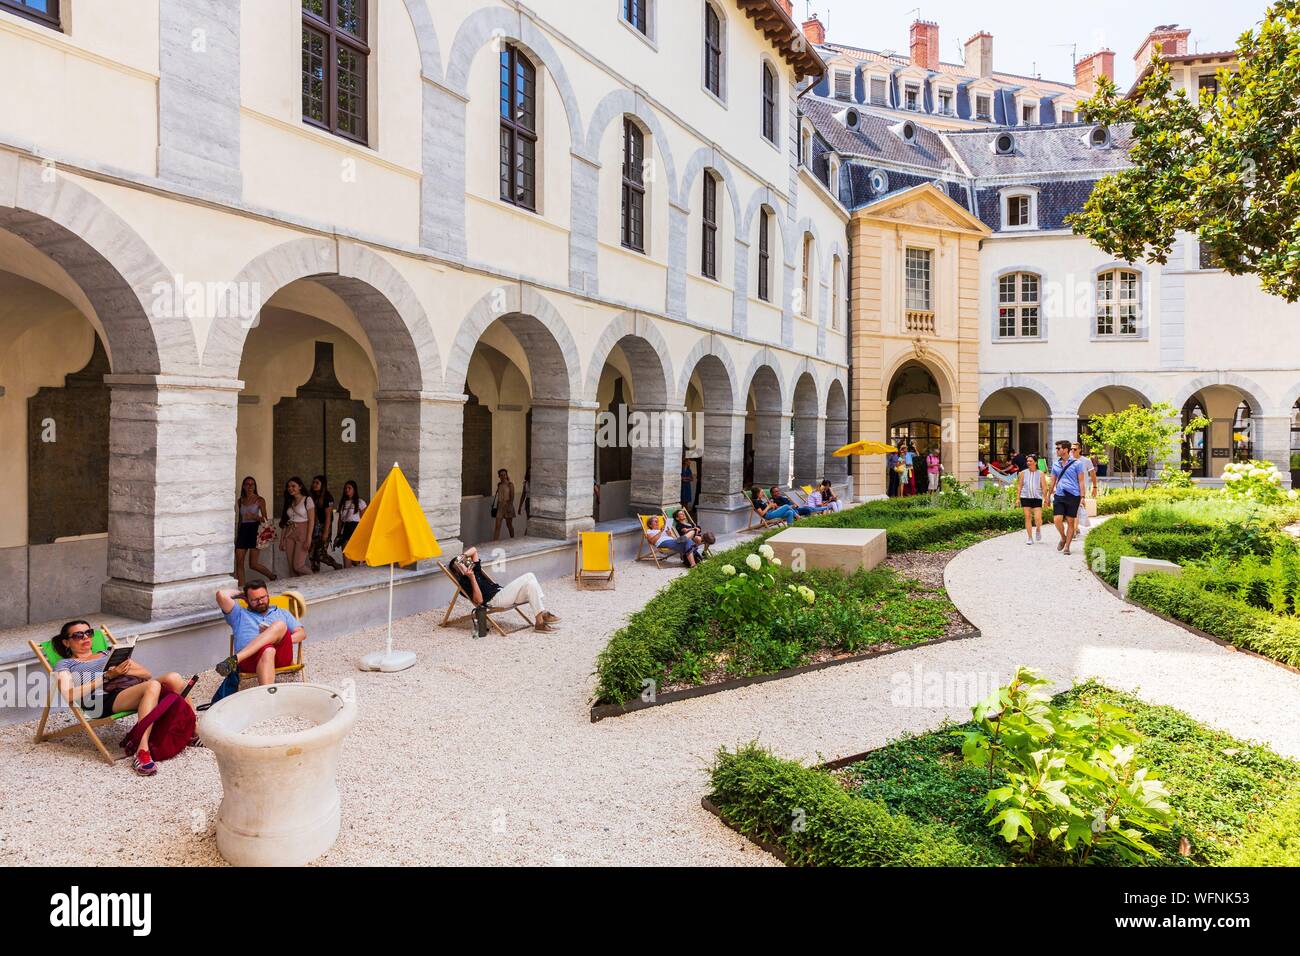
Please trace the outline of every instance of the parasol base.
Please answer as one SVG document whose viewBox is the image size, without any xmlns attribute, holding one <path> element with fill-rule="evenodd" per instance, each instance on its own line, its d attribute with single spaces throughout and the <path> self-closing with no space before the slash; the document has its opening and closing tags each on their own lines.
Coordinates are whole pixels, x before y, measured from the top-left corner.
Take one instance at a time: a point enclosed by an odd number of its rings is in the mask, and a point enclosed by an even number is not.
<svg viewBox="0 0 1300 956">
<path fill-rule="evenodd" d="M 409 651 L 391 651 L 389 652 L 375 652 L 364 656 L 359 662 L 359 669 L 367 671 L 376 671 L 388 673 L 404 670 L 414 665 L 416 661 L 416 655 Z"/>
</svg>

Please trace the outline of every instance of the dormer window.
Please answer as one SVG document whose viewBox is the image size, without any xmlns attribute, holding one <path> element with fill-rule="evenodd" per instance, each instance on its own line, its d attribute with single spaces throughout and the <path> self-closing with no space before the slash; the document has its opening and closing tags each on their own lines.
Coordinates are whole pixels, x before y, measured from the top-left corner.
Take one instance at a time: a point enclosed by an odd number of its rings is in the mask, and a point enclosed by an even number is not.
<svg viewBox="0 0 1300 956">
<path fill-rule="evenodd" d="M 915 124 L 909 120 L 903 123 L 899 128 L 899 134 L 905 143 L 911 144 L 914 143 L 917 137 L 917 128 Z"/>
<path fill-rule="evenodd" d="M 849 70 L 834 70 L 834 97 L 839 100 L 843 100 L 848 101 L 852 99 L 852 85 L 853 75 Z"/>
<path fill-rule="evenodd" d="M 1012 155 L 1015 151 L 1015 139 L 1010 133 L 1002 133 L 996 137 L 993 144 L 995 152 L 999 155 Z"/>
<path fill-rule="evenodd" d="M 1023 231 L 1038 229 L 1037 202 L 1037 190 L 1025 187 L 1004 189 L 1001 193 L 1001 213 L 1002 231 Z"/>
<path fill-rule="evenodd" d="M 938 114 L 950 116 L 954 114 L 954 98 L 953 91 L 948 89 L 940 89 L 938 93 Z"/>
<path fill-rule="evenodd" d="M 1062 109 L 1060 112 L 1059 122 L 1063 124 L 1072 124 L 1076 122 L 1076 112 L 1071 109 Z"/>
<path fill-rule="evenodd" d="M 888 82 L 884 77 L 874 76 L 870 80 L 870 100 L 872 105 L 881 106 L 888 106 Z"/>
<path fill-rule="evenodd" d="M 840 163 L 836 157 L 830 157 L 828 161 L 828 174 L 827 185 L 831 192 L 838 198 L 839 194 L 838 183 L 839 185 Z"/>
<path fill-rule="evenodd" d="M 1094 149 L 1104 149 L 1109 148 L 1111 141 L 1111 134 L 1109 128 L 1105 126 L 1097 126 L 1090 131 L 1088 139 L 1089 145 Z"/>
<path fill-rule="evenodd" d="M 905 87 L 904 100 L 904 108 L 910 111 L 919 111 L 920 107 L 920 92 L 919 87 L 910 84 Z"/>
<path fill-rule="evenodd" d="M 1022 102 L 1021 107 L 1021 119 L 1022 125 L 1037 125 L 1038 119 L 1038 106 L 1028 102 Z"/>
<path fill-rule="evenodd" d="M 992 117 L 992 99 L 990 95 L 986 94 L 980 94 L 976 96 L 976 119 L 986 121 L 991 121 Z"/>
</svg>

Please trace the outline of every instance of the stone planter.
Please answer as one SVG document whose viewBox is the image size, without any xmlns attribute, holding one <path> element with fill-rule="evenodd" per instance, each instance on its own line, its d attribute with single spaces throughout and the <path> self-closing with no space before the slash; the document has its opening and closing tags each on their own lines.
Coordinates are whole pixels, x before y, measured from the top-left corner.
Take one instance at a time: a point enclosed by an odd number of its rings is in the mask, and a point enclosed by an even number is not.
<svg viewBox="0 0 1300 956">
<path fill-rule="evenodd" d="M 216 826 L 218 849 L 227 862 L 240 866 L 301 866 L 332 848 L 340 828 L 340 801 L 335 776 L 341 745 L 356 719 L 356 705 L 332 688 L 313 684 L 280 684 L 245 690 L 223 699 L 202 715 L 199 731 L 206 747 L 216 755 L 224 791 Z M 268 736 L 247 734 L 242 731 L 270 718 L 300 718 L 316 725 L 307 729 Z"/>
</svg>

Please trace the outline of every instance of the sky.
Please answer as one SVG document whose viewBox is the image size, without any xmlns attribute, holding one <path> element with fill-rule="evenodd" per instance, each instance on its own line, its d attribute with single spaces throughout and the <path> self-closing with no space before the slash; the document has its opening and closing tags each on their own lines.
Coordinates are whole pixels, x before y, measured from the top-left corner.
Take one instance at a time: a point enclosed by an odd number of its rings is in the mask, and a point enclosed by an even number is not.
<svg viewBox="0 0 1300 956">
<path fill-rule="evenodd" d="M 803 21 L 811 9 L 828 25 L 828 41 L 907 55 L 910 24 L 919 17 L 940 24 L 940 54 L 944 62 L 962 63 L 962 44 L 982 29 L 994 35 L 993 54 L 995 70 L 1073 83 L 1072 46 L 1076 45 L 1080 58 L 1105 46 L 1115 51 L 1116 83 L 1125 90 L 1134 80 L 1133 56 L 1153 26 L 1177 23 L 1192 30 L 1188 52 L 1234 49 L 1239 34 L 1261 21 L 1267 6 L 1266 0 L 1240 0 L 1234 3 L 1205 0 L 1087 0 L 1010 3 L 1003 0 L 888 0 L 794 0 L 796 20 Z"/>
</svg>

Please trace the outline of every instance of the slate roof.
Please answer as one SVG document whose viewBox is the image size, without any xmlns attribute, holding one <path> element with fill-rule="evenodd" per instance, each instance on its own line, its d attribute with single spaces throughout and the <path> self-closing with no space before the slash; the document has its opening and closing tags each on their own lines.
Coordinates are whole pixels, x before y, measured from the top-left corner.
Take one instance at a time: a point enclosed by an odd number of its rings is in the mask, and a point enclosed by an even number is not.
<svg viewBox="0 0 1300 956">
<path fill-rule="evenodd" d="M 818 134 L 836 151 L 847 157 L 858 156 L 911 165 L 940 172 L 956 168 L 938 133 L 916 122 L 917 138 L 913 143 L 907 143 L 892 129 L 901 126 L 903 120 L 883 117 L 842 101 L 829 100 L 809 94 L 801 100 L 802 111 L 811 121 Z M 850 107 L 858 109 L 861 123 L 857 130 L 849 130 L 838 116 Z"/>
<path fill-rule="evenodd" d="M 1131 145 L 1131 128 L 1114 127 L 1110 148 L 1096 149 L 1089 146 L 1089 137 L 1094 124 L 1077 123 L 1052 126 L 945 132 L 942 138 L 954 149 L 975 179 L 1043 173 L 1077 173 L 1090 178 L 1127 167 L 1127 151 Z M 1014 151 L 1006 155 L 998 154 L 994 147 L 995 140 L 1004 133 L 1014 137 Z"/>
</svg>

